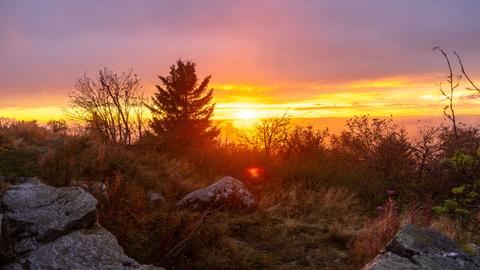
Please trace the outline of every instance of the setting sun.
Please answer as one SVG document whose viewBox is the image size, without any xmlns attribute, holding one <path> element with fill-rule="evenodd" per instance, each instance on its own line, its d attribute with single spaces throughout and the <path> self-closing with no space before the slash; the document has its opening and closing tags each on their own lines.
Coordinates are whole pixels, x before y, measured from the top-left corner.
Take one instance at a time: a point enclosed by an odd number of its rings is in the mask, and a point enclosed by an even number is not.
<svg viewBox="0 0 480 270">
<path fill-rule="evenodd" d="M 236 116 L 241 119 L 251 119 L 258 118 L 258 114 L 255 112 L 251 110 L 243 110 L 239 112 L 238 112 Z"/>
<path fill-rule="evenodd" d="M 479 0 L 449 0 L 402 1 L 388 0 L 264 0 L 254 1 L 136 0 L 72 1 L 50 0 L 0 0 L 0 201 L 0 269 L 110 269 L 195 270 L 199 269 L 270 270 L 364 269 L 369 270 L 423 269 L 480 269 L 480 47 Z"/>
</svg>

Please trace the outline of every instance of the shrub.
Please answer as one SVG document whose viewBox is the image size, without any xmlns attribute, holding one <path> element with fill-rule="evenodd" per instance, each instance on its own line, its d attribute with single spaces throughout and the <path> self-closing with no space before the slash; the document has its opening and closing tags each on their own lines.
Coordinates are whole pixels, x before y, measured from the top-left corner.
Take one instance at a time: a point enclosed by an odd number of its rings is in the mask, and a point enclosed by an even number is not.
<svg viewBox="0 0 480 270">
<path fill-rule="evenodd" d="M 331 164 L 333 172 L 342 175 L 342 182 L 346 185 L 354 190 L 361 186 L 362 190 L 361 195 L 365 197 L 365 201 L 379 204 L 385 200 L 383 191 L 389 188 L 393 188 L 406 198 L 410 187 L 411 179 L 414 179 L 415 162 L 410 141 L 404 128 L 394 123 L 392 119 L 371 119 L 366 116 L 351 118 L 347 123 L 348 129 L 337 136 L 332 136 Z"/>
</svg>

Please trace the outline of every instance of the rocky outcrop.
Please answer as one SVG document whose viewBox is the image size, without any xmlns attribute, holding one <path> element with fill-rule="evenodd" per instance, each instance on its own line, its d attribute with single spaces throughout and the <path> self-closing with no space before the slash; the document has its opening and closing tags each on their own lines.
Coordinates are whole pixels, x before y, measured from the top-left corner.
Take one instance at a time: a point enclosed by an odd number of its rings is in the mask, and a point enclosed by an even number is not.
<svg viewBox="0 0 480 270">
<path fill-rule="evenodd" d="M 162 269 L 157 267 L 141 265 L 134 260 L 126 256 L 113 235 L 96 224 L 96 200 L 92 195 L 78 187 L 55 188 L 41 183 L 37 180 L 29 180 L 8 189 L 2 199 L 1 214 L 2 218 L 0 241 L 0 268 L 5 269 Z"/>
<path fill-rule="evenodd" d="M 384 249 L 381 254 L 363 268 L 365 270 L 409 269 L 438 270 L 469 270 L 480 269 L 480 258 L 466 253 L 460 249 L 454 241 L 446 236 L 432 229 L 422 228 L 409 224 L 402 229 L 387 245 Z"/>
<path fill-rule="evenodd" d="M 161 269 L 156 267 L 147 265 L 141 265 L 134 260 L 126 256 L 113 235 L 104 229 L 99 227 L 99 229 L 89 230 L 85 229 L 76 231 L 61 237 L 53 241 L 42 245 L 28 254 L 28 256 L 21 258 L 18 262 L 7 265 L 4 269 L 76 269 Z"/>
<path fill-rule="evenodd" d="M 96 199 L 91 195 L 78 188 L 56 188 L 42 184 L 37 181 L 30 181 L 13 187 L 4 194 L 2 201 L 3 205 L 9 210 L 5 213 L 4 223 L 16 237 L 15 253 L 20 254 L 30 251 L 38 246 L 38 243 L 49 241 L 77 229 L 90 227 L 96 222 Z"/>
<path fill-rule="evenodd" d="M 203 210 L 212 207 L 222 207 L 224 206 L 228 208 L 248 208 L 254 205 L 255 201 L 252 194 L 247 190 L 245 186 L 241 181 L 230 176 L 225 176 L 215 183 L 205 188 L 199 189 L 186 195 L 176 206 L 193 210 Z"/>
</svg>

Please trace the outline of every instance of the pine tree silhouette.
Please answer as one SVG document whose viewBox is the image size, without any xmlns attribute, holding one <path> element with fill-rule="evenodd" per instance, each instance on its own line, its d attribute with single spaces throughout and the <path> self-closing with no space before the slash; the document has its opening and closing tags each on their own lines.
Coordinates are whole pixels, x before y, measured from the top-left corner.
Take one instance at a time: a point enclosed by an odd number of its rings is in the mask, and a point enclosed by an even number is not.
<svg viewBox="0 0 480 270">
<path fill-rule="evenodd" d="M 167 146 L 180 147 L 192 147 L 205 143 L 211 142 L 219 133 L 218 128 L 212 126 L 211 118 L 213 114 L 215 104 L 212 103 L 213 89 L 209 89 L 208 86 L 211 76 L 205 77 L 200 84 L 197 77 L 195 68 L 196 64 L 192 62 L 188 61 L 177 60 L 176 65 L 172 65 L 168 76 L 158 76 L 163 85 L 156 85 L 157 91 L 152 98 L 153 104 L 148 108 L 152 111 L 153 118 L 151 126 L 156 135 L 160 137 Z"/>
</svg>

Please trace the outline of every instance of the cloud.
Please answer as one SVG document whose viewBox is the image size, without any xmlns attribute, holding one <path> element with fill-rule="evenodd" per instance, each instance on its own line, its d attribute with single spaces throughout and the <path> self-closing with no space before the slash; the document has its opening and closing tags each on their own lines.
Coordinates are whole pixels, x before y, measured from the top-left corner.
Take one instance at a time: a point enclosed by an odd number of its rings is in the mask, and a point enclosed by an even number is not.
<svg viewBox="0 0 480 270">
<path fill-rule="evenodd" d="M 477 14 L 480 2 L 473 0 L 457 1 L 437 0 L 415 1 L 354 0 L 296 1 L 292 0 L 238 1 L 155 1 L 151 0 L 129 1 L 33 1 L 0 0 L 0 78 L 0 106 L 54 106 L 65 101 L 74 81 L 86 71 L 93 77 L 95 71 L 106 66 L 118 72 L 132 68 L 140 77 L 147 93 L 153 93 L 158 74 L 167 74 L 169 66 L 179 57 L 196 61 L 200 75 L 211 75 L 219 110 L 227 110 L 222 104 L 245 103 L 275 105 L 277 110 L 301 104 L 307 104 L 305 108 L 296 107 L 298 111 L 313 116 L 319 111 L 325 114 L 335 114 L 335 110 L 354 113 L 366 108 L 384 113 L 393 108 L 404 113 L 433 113 L 429 106 L 436 106 L 440 101 L 434 83 L 444 80 L 445 64 L 441 57 L 430 49 L 438 45 L 446 49 L 460 51 L 471 77 L 480 78 L 480 55 L 478 51 L 480 24 Z M 466 95 L 462 100 L 465 107 L 475 99 Z M 420 109 L 414 111 L 412 104 L 420 104 Z M 315 104 L 311 110 L 307 110 L 308 104 Z"/>
</svg>

